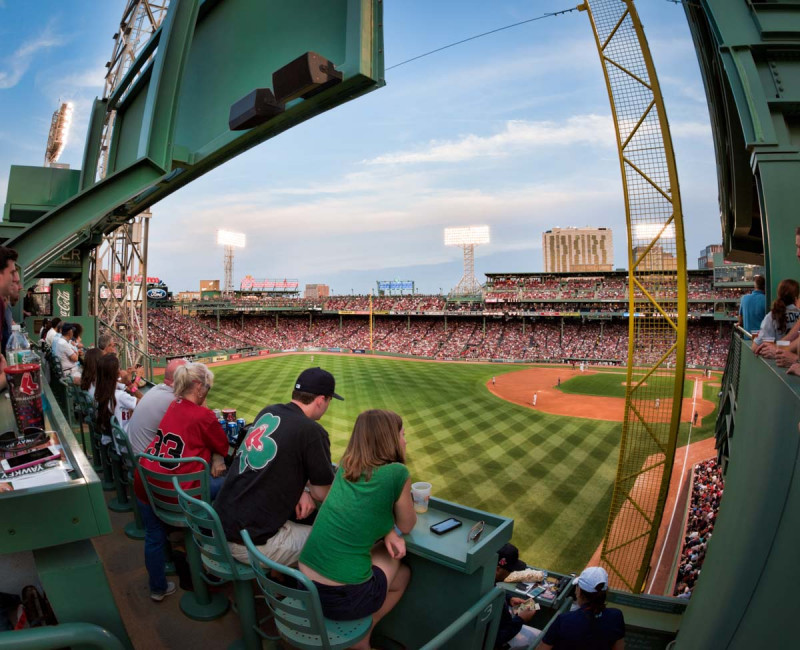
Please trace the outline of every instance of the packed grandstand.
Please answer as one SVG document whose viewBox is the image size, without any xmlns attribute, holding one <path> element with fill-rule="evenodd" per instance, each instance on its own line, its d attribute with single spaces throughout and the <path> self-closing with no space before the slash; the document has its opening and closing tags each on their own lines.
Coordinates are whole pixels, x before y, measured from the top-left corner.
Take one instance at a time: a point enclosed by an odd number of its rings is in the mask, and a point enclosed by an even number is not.
<svg viewBox="0 0 800 650">
<path fill-rule="evenodd" d="M 388 296 L 349 295 L 310 299 L 252 293 L 201 301 L 153 303 L 148 313 L 149 352 L 155 356 L 187 355 L 218 350 L 268 349 L 277 350 L 321 349 L 371 351 L 439 359 L 487 359 L 517 361 L 587 361 L 591 363 L 622 364 L 628 356 L 628 303 L 626 274 L 609 273 L 592 276 L 561 274 L 489 274 L 482 297 L 455 300 L 439 295 L 410 295 Z M 714 286 L 711 273 L 695 272 L 688 279 L 689 321 L 687 341 L 687 365 L 697 367 L 723 367 L 738 302 L 746 288 Z M 659 357 L 662 351 L 654 350 L 645 356 Z"/>
</svg>

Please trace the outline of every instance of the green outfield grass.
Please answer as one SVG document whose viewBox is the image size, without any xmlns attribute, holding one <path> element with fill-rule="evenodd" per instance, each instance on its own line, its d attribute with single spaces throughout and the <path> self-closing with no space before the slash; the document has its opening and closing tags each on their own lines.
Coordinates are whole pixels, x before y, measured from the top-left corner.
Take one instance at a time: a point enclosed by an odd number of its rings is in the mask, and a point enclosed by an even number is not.
<svg viewBox="0 0 800 650">
<path fill-rule="evenodd" d="M 383 358 L 316 355 L 313 363 L 334 373 L 338 392 L 346 398 L 344 402 L 334 401 L 320 423 L 330 432 L 333 458 L 337 462 L 343 452 L 357 414 L 370 407 L 395 410 L 403 416 L 408 444 L 408 464 L 413 480 L 431 480 L 435 496 L 515 519 L 513 541 L 529 563 L 565 573 L 582 569 L 601 540 L 607 517 L 617 460 L 621 424 L 548 415 L 498 399 L 485 388 L 492 376 L 523 368 L 483 364 L 410 362 Z M 308 354 L 272 358 L 213 368 L 216 378 L 208 403 L 213 408 L 236 407 L 239 416 L 251 420 L 265 404 L 289 401 L 294 380 L 303 368 L 313 365 Z"/>
<path fill-rule="evenodd" d="M 562 383 L 559 388 L 563 393 L 624 398 L 626 376 L 626 372 L 603 372 L 603 373 L 579 375 Z M 646 379 L 645 391 L 648 399 L 672 397 L 672 379 L 667 376 L 660 376 L 652 375 Z M 694 385 L 693 381 L 686 381 L 684 385 L 683 397 L 691 397 Z M 633 375 L 634 383 L 644 377 L 643 373 L 637 373 Z"/>
</svg>

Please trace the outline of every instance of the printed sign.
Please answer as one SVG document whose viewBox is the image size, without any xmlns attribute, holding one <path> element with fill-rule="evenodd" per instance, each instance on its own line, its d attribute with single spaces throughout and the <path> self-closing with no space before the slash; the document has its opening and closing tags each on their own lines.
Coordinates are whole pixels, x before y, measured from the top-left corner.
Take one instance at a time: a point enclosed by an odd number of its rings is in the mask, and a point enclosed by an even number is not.
<svg viewBox="0 0 800 650">
<path fill-rule="evenodd" d="M 55 283 L 51 285 L 52 300 L 54 315 L 63 319 L 73 316 L 73 305 L 74 285 L 66 283 Z"/>
<path fill-rule="evenodd" d="M 147 298 L 155 300 L 161 300 L 167 298 L 167 291 L 161 288 L 151 288 L 147 290 Z"/>
</svg>

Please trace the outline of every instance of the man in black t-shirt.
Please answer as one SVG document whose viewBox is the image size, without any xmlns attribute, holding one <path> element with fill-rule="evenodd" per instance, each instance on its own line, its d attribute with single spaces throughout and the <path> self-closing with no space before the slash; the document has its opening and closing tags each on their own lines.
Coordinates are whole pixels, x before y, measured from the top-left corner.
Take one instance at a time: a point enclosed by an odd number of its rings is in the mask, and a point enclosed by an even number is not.
<svg viewBox="0 0 800 650">
<path fill-rule="evenodd" d="M 324 501 L 334 477 L 331 465 L 330 444 L 327 432 L 317 421 L 324 415 L 332 398 L 344 399 L 335 393 L 335 380 L 330 373 L 317 367 L 304 370 L 295 382 L 291 403 L 268 406 L 259 413 L 238 450 L 214 506 L 219 515 L 234 558 L 244 563 L 249 563 L 247 552 L 242 543 L 240 531 L 246 529 L 261 552 L 276 562 L 286 565 L 295 565 L 312 527 L 289 521 L 293 513 L 299 521 L 305 519 L 316 507 L 314 501 Z"/>
</svg>

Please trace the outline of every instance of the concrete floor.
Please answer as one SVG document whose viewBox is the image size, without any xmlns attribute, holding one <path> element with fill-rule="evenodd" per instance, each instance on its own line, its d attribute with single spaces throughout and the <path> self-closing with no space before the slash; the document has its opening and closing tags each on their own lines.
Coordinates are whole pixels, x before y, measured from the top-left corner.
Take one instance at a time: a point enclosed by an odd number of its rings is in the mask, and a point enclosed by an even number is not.
<svg viewBox="0 0 800 650">
<path fill-rule="evenodd" d="M 196 650 L 226 647 L 241 636 L 239 617 L 230 609 L 222 618 L 209 622 L 197 622 L 186 617 L 179 608 L 180 598 L 185 592 L 179 588 L 175 594 L 167 597 L 161 603 L 150 600 L 146 569 L 144 565 L 143 542 L 132 540 L 124 535 L 123 528 L 132 518 L 132 514 L 110 512 L 113 529 L 112 534 L 92 539 L 93 543 L 103 563 L 117 605 L 131 640 L 135 648 L 144 650 L 192 648 Z M 227 585 L 219 589 L 232 600 L 233 594 L 231 587 Z M 263 616 L 267 612 L 262 600 L 259 604 L 259 614 Z M 265 642 L 263 647 L 286 648 L 283 644 L 275 645 Z M 106 492 L 107 500 L 114 496 L 114 492 Z M 178 583 L 177 575 L 167 578 Z M 269 624 L 274 635 L 274 625 L 270 620 Z"/>
</svg>

